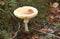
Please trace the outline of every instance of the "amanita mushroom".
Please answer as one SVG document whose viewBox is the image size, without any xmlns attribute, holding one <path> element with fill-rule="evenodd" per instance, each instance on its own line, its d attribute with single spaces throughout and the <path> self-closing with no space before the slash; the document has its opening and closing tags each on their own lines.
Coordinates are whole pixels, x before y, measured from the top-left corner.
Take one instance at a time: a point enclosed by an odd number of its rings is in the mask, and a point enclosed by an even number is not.
<svg viewBox="0 0 60 39">
<path fill-rule="evenodd" d="M 57 8 L 59 4 L 60 3 L 54 2 L 56 3 L 53 3 L 52 7 Z"/>
<path fill-rule="evenodd" d="M 59 8 L 59 3 L 56 2 L 52 4 L 50 8 L 50 11 L 54 14 L 58 13 L 60 11 Z"/>
<path fill-rule="evenodd" d="M 33 18 L 34 17 L 38 14 L 38 10 L 36 8 L 29 6 L 22 6 L 24 7 L 20 7 L 15 10 L 14 11 L 14 15 L 19 18 L 24 19 L 25 27 L 25 31 L 29 31 L 28 26 L 29 19 Z"/>
</svg>

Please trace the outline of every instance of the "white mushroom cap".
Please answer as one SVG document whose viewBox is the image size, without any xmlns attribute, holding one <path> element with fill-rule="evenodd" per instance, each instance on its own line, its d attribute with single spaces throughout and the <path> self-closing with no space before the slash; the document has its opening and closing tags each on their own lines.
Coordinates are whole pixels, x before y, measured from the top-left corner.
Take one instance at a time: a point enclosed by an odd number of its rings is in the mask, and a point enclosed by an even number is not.
<svg viewBox="0 0 60 39">
<path fill-rule="evenodd" d="M 60 3 L 55 2 L 55 4 L 54 2 L 52 7 L 57 8 L 59 4 Z"/>
<path fill-rule="evenodd" d="M 24 19 L 29 19 L 34 17 L 38 14 L 38 10 L 36 8 L 29 6 L 22 6 L 24 7 L 20 7 L 15 10 L 14 11 L 14 15 L 19 18 Z M 32 9 L 33 11 L 33 13 L 29 14 L 25 14 L 20 11 L 26 10 L 27 9 Z"/>
</svg>

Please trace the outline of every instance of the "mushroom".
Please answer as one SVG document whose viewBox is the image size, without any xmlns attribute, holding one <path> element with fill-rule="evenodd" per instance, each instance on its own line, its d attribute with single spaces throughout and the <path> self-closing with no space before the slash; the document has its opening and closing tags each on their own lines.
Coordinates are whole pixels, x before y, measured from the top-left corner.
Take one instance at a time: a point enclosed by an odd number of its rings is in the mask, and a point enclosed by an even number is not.
<svg viewBox="0 0 60 39">
<path fill-rule="evenodd" d="M 56 3 L 53 3 L 52 7 L 57 8 L 59 4 L 60 3 L 54 2 Z"/>
<path fill-rule="evenodd" d="M 28 23 L 30 19 L 34 17 L 38 14 L 38 10 L 36 8 L 29 6 L 22 6 L 24 7 L 20 7 L 15 10 L 14 11 L 14 15 L 19 18 L 24 19 L 24 21 L 23 21 L 25 24 L 25 31 L 29 31 L 28 27 Z"/>
</svg>

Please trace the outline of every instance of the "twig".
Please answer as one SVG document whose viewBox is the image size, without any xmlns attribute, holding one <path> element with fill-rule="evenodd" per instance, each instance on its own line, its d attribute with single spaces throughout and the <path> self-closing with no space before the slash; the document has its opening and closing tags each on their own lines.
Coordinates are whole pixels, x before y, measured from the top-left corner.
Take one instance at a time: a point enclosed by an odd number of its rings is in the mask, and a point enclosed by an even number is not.
<svg viewBox="0 0 60 39">
<path fill-rule="evenodd" d="M 15 35 L 11 38 L 14 39 L 17 36 L 17 34 L 22 28 L 20 29 L 20 22 L 14 17 L 14 15 L 10 12 L 10 14 L 18 22 L 18 25 L 19 25 L 18 30 L 15 32 Z M 20 29 L 20 30 L 19 29 Z"/>
<path fill-rule="evenodd" d="M 56 37 L 60 39 L 60 37 L 50 33 L 42 32 L 41 30 L 37 30 L 32 28 L 32 29 L 37 31 L 40 32 L 41 32 L 50 36 L 51 35 L 54 37 Z M 34 22 L 36 25 L 41 26 L 39 25 L 38 24 Z"/>
<path fill-rule="evenodd" d="M 20 27 L 20 23 L 18 22 L 19 27 L 18 28 L 18 29 L 15 34 L 12 38 L 13 39 L 17 36 L 17 34 L 19 31 Z"/>
<path fill-rule="evenodd" d="M 17 35 L 17 34 L 19 31 L 20 27 L 20 23 L 14 16 L 10 11 L 10 15 L 17 21 L 19 26 L 17 31 L 16 31 L 14 36 L 11 38 L 14 39 Z"/>
<path fill-rule="evenodd" d="M 54 37 L 56 37 L 60 39 L 60 37 L 50 33 L 43 32 L 40 30 L 32 29 L 42 33 L 46 34 L 50 36 L 51 35 Z"/>
<path fill-rule="evenodd" d="M 20 23 L 14 16 L 11 12 L 9 12 L 8 12 L 9 14 L 10 13 L 11 16 L 17 21 L 19 26 L 18 29 L 13 37 L 9 39 L 14 39 L 17 35 L 17 34 L 19 31 L 20 27 Z M 8 11 L 6 11 L 0 8 L 0 10 L 6 13 Z"/>
<path fill-rule="evenodd" d="M 0 10 L 6 13 L 8 12 L 0 8 Z"/>
</svg>

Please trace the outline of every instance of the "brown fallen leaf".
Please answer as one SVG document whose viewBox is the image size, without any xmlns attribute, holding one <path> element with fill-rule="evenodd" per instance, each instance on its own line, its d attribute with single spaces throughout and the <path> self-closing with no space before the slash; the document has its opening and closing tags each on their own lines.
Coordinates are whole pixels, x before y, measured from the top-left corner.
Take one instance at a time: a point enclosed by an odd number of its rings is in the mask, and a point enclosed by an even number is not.
<svg viewBox="0 0 60 39">
<path fill-rule="evenodd" d="M 36 34 L 32 36 L 32 39 L 40 39 L 39 35 Z"/>
</svg>

